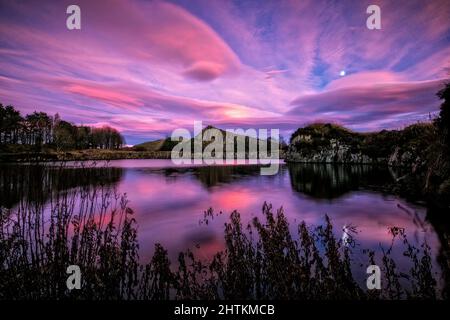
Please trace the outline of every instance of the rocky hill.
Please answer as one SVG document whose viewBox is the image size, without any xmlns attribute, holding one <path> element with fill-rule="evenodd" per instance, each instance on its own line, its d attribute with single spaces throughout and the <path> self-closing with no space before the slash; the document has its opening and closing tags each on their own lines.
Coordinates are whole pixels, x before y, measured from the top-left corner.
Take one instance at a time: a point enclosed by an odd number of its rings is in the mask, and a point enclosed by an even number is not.
<svg viewBox="0 0 450 320">
<path fill-rule="evenodd" d="M 248 157 L 249 147 L 251 145 L 258 147 L 260 139 L 252 137 L 234 133 L 221 129 L 212 126 L 208 126 L 202 129 L 202 135 L 204 138 L 202 142 L 202 152 L 215 138 L 210 139 L 208 138 L 210 135 L 214 135 L 214 131 L 218 131 L 222 134 L 223 138 L 223 149 L 224 153 L 227 149 L 226 144 L 226 137 L 231 137 L 235 143 L 234 152 L 237 153 L 237 145 L 242 138 L 245 143 L 245 149 L 246 157 Z M 146 142 L 135 146 L 132 148 L 137 151 L 150 151 L 154 152 L 159 151 L 171 151 L 173 147 L 180 142 L 170 140 L 171 138 L 162 139 L 153 141 Z M 199 136 L 192 138 L 184 143 L 191 146 L 192 153 L 194 153 L 194 139 Z M 280 149 L 283 147 L 277 141 L 276 146 Z M 267 143 L 269 152 L 271 147 L 269 142 Z M 283 150 L 279 150 L 282 155 Z"/>
</svg>

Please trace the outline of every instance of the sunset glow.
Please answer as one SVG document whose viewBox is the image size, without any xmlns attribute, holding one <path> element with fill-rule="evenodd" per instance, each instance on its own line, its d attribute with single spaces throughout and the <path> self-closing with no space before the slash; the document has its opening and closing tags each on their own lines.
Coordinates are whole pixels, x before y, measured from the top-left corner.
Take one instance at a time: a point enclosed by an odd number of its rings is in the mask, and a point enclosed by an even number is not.
<svg viewBox="0 0 450 320">
<path fill-rule="evenodd" d="M 52 114 L 57 113 L 76 124 L 101 125 L 107 124 L 116 128 L 124 135 L 129 145 L 166 136 L 175 128 L 191 126 L 194 120 L 224 128 L 279 128 L 285 137 L 300 126 L 313 121 L 334 121 L 359 131 L 401 127 L 419 120 L 426 120 L 429 114 L 438 111 L 439 104 L 435 95 L 448 75 L 450 51 L 450 6 L 447 1 L 406 1 L 400 5 L 393 1 L 232 1 L 75 1 L 81 8 L 82 30 L 66 30 L 66 8 L 72 1 L 49 2 L 45 1 L 2 1 L 0 11 L 0 103 L 13 105 L 24 114 L 39 110 Z M 366 29 L 366 7 L 374 2 L 382 9 L 382 30 Z"/>
</svg>

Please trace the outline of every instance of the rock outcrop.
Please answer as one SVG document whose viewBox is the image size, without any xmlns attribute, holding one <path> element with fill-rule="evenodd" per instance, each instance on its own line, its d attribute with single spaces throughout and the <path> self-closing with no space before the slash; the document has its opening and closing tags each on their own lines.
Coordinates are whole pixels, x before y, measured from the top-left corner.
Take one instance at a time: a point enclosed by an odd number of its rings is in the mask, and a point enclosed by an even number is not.
<svg viewBox="0 0 450 320">
<path fill-rule="evenodd" d="M 355 152 L 352 147 L 335 139 L 331 139 L 328 145 L 319 147 L 318 149 L 313 151 L 306 149 L 299 148 L 298 145 L 292 144 L 289 147 L 285 157 L 286 161 L 291 162 L 320 163 L 342 163 L 363 164 L 386 163 L 388 159 L 380 158 L 372 158 L 362 153 L 361 151 Z"/>
<path fill-rule="evenodd" d="M 365 164 L 385 164 L 394 167 L 408 167 L 414 169 L 425 164 L 426 158 L 424 151 L 428 144 L 427 139 L 431 129 L 427 124 L 412 125 L 400 131 L 384 131 L 372 133 L 357 133 L 333 124 L 314 124 L 297 130 L 292 137 L 285 158 L 287 162 L 322 163 Z"/>
</svg>

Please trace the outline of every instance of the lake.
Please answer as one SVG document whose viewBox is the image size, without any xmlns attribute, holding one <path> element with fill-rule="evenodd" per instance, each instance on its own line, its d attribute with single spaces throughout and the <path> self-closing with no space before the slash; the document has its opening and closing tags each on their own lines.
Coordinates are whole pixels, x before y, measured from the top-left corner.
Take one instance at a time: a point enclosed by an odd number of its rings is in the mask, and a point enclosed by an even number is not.
<svg viewBox="0 0 450 320">
<path fill-rule="evenodd" d="M 361 249 L 379 250 L 388 248 L 392 242 L 392 236 L 389 232 L 390 227 L 404 228 L 410 243 L 418 247 L 425 242 L 430 246 L 434 271 L 439 277 L 441 270 L 437 260 L 440 250 L 440 240 L 434 228 L 427 220 L 427 207 L 412 203 L 383 191 L 385 185 L 397 176 L 396 172 L 388 168 L 363 165 L 288 164 L 281 163 L 278 174 L 271 176 L 262 176 L 257 165 L 190 166 L 176 167 L 170 160 L 117 160 L 106 162 L 65 163 L 62 168 L 60 163 L 43 166 L 20 164 L 0 164 L 0 207 L 15 209 L 24 202 L 40 202 L 48 209 L 55 193 L 83 187 L 102 188 L 106 185 L 117 194 L 125 194 L 129 206 L 133 209 L 138 228 L 139 255 L 141 262 L 150 260 L 154 252 L 154 244 L 159 243 L 167 249 L 171 260 L 176 261 L 178 252 L 190 249 L 199 259 L 209 259 L 217 252 L 224 249 L 224 225 L 229 219 L 231 211 L 238 210 L 245 225 L 255 217 L 261 217 L 261 209 L 264 202 L 271 203 L 274 209 L 283 208 L 293 234 L 297 233 L 297 225 L 303 220 L 310 226 L 323 224 L 327 214 L 334 226 L 334 232 L 337 238 L 345 237 L 344 228 L 355 228 L 357 244 L 353 249 L 355 264 L 353 268 L 357 278 L 364 279 L 368 260 Z M 408 263 L 400 246 L 392 251 L 400 268 L 409 269 Z M 82 178 L 79 170 L 90 170 L 89 178 Z M 210 207 L 213 211 L 204 215 Z"/>
</svg>

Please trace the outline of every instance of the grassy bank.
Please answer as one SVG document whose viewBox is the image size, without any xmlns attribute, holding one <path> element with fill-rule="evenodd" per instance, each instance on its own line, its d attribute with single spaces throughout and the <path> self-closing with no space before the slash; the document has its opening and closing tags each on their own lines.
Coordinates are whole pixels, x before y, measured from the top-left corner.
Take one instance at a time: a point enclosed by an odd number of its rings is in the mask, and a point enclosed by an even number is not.
<svg viewBox="0 0 450 320">
<path fill-rule="evenodd" d="M 57 151 L 53 149 L 43 149 L 42 151 L 38 152 L 31 150 L 17 150 L 14 152 L 10 152 L 6 151 L 0 152 L 0 162 L 10 162 L 33 161 L 72 161 L 95 160 L 108 160 L 131 159 L 170 159 L 170 152 L 166 151 L 137 151 L 130 149 L 119 150 L 97 149 L 76 150 L 68 151 Z"/>
</svg>

